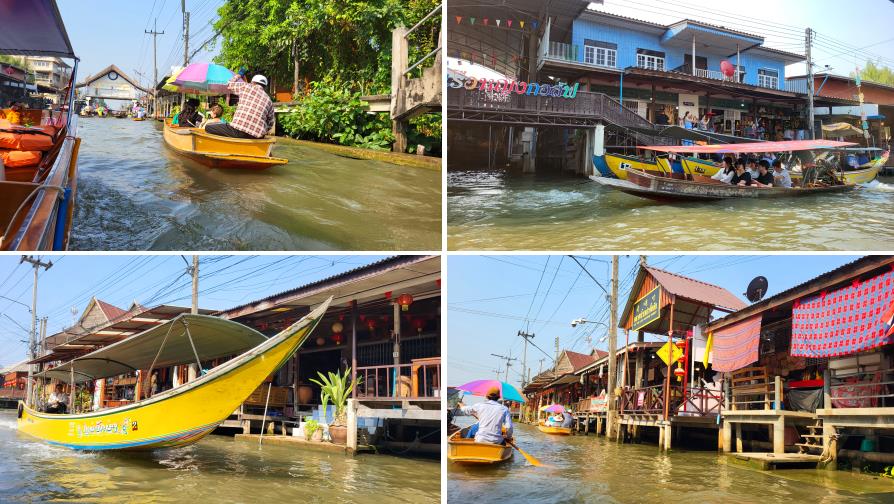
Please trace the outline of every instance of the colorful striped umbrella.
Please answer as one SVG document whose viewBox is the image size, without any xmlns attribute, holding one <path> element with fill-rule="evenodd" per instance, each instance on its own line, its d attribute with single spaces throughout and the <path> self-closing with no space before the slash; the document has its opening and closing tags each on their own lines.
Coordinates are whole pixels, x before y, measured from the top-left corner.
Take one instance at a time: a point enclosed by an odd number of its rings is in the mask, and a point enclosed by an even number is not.
<svg viewBox="0 0 894 504">
<path fill-rule="evenodd" d="M 180 92 L 196 94 L 228 94 L 227 84 L 235 73 L 220 65 L 204 62 L 190 64 L 170 78 L 165 88 L 170 85 Z"/>
<path fill-rule="evenodd" d="M 562 413 L 566 412 L 566 410 L 562 405 L 558 404 L 550 404 L 552 405 L 545 406 L 540 409 L 542 411 L 550 412 L 555 413 Z"/>
<path fill-rule="evenodd" d="M 473 395 L 485 397 L 490 389 L 495 387 L 501 390 L 501 399 L 506 400 L 520 402 L 526 402 L 525 399 L 515 387 L 508 383 L 497 380 L 476 380 L 456 387 L 457 389 L 465 391 Z"/>
</svg>

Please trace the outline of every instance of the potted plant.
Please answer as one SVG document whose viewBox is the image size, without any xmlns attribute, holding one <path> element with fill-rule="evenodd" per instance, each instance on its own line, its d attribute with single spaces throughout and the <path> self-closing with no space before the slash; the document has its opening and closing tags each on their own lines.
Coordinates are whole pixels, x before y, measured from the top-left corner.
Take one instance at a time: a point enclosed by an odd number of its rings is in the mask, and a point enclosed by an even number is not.
<svg viewBox="0 0 894 504">
<path fill-rule="evenodd" d="M 346 409 L 347 401 L 355 385 L 360 382 L 359 378 L 354 382 L 350 382 L 351 367 L 345 370 L 343 376 L 337 373 L 329 372 L 327 376 L 318 371 L 320 381 L 314 379 L 310 380 L 321 387 L 321 399 L 324 415 L 330 400 L 335 407 L 335 416 L 329 427 L 329 432 L 332 442 L 338 444 L 346 444 L 347 436 L 347 420 Z"/>
<path fill-rule="evenodd" d="M 307 441 L 313 441 L 318 442 L 322 440 L 322 429 L 317 420 L 310 419 L 305 422 L 304 427 L 304 431 L 305 437 Z"/>
</svg>

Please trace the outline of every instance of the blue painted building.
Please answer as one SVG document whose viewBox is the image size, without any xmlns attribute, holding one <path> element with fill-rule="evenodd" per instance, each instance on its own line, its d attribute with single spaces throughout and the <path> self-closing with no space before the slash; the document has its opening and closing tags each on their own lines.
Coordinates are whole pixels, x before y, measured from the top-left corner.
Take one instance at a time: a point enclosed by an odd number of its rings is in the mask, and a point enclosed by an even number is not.
<svg viewBox="0 0 894 504">
<path fill-rule="evenodd" d="M 806 86 L 785 82 L 785 66 L 806 60 L 803 56 L 766 47 L 762 36 L 688 19 L 665 25 L 587 9 L 571 22 L 571 29 L 551 34 L 550 25 L 543 32 L 538 60 L 539 75 L 566 82 L 580 82 L 582 90 L 607 93 L 654 123 L 663 112 L 672 122 L 688 113 L 698 119 L 707 115 L 715 130 L 744 135 L 749 124 L 760 124 L 769 131 L 804 128 L 799 121 L 805 100 Z"/>
</svg>

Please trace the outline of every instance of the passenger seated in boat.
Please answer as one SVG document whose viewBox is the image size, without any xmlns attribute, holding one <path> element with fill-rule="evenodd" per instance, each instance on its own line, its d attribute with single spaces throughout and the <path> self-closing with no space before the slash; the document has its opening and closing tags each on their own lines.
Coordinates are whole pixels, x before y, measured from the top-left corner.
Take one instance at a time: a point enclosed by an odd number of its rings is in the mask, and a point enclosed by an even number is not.
<svg viewBox="0 0 894 504">
<path fill-rule="evenodd" d="M 746 166 L 746 170 L 750 175 L 752 180 L 756 179 L 759 174 L 757 167 L 757 163 L 758 163 L 757 159 L 753 157 L 749 157 Z"/>
<path fill-rule="evenodd" d="M 228 89 L 239 96 L 239 102 L 230 124 L 222 123 L 209 125 L 206 129 L 207 133 L 228 137 L 239 138 L 263 138 L 274 125 L 274 111 L 272 102 L 265 89 L 268 84 L 267 78 L 262 75 L 255 75 L 248 84 L 242 80 L 246 70 L 242 69 L 228 82 Z"/>
<path fill-rule="evenodd" d="M 776 159 L 773 163 L 773 168 L 774 186 L 779 187 L 788 188 L 792 188 L 792 181 L 789 172 L 785 168 L 780 159 Z"/>
<path fill-rule="evenodd" d="M 46 410 L 47 413 L 52 413 L 63 414 L 66 412 L 68 400 L 68 396 L 64 393 L 62 384 L 57 384 L 54 392 L 51 393 L 48 399 Z"/>
<path fill-rule="evenodd" d="M 510 411 L 507 407 L 497 402 L 500 396 L 500 388 L 494 387 L 487 391 L 486 402 L 480 403 L 465 407 L 461 402 L 457 405 L 462 414 L 474 416 L 478 419 L 478 429 L 474 436 L 475 442 L 497 444 L 502 444 L 507 440 L 511 441 L 513 436 L 513 429 Z M 502 432 L 504 425 L 506 429 L 505 438 Z"/>
<path fill-rule="evenodd" d="M 759 163 L 758 176 L 753 181 L 753 185 L 760 187 L 772 187 L 774 182 L 774 175 L 770 171 L 770 163 L 765 159 L 761 159 Z"/>
<path fill-rule="evenodd" d="M 213 104 L 210 109 L 208 117 L 201 123 L 200 128 L 206 128 L 206 126 L 210 124 L 221 123 L 227 122 L 221 118 L 223 112 L 223 108 L 218 104 Z"/>
<path fill-rule="evenodd" d="M 750 186 L 752 183 L 752 179 L 750 173 L 746 170 L 744 162 L 739 161 L 736 165 L 736 172 L 730 181 L 731 185 L 744 186 Z"/>
<path fill-rule="evenodd" d="M 197 111 L 199 104 L 198 100 L 192 98 L 187 100 L 181 112 L 173 117 L 172 124 L 182 127 L 197 127 L 202 122 L 203 118 L 201 114 Z"/>
<path fill-rule="evenodd" d="M 561 426 L 565 428 L 571 427 L 574 421 L 574 418 L 570 413 L 566 412 L 561 415 L 563 415 L 563 419 L 561 423 Z"/>
<path fill-rule="evenodd" d="M 735 173 L 734 160 L 730 157 L 725 157 L 722 162 L 722 169 L 720 170 L 711 177 L 712 179 L 717 180 L 724 183 L 730 183 Z"/>
</svg>

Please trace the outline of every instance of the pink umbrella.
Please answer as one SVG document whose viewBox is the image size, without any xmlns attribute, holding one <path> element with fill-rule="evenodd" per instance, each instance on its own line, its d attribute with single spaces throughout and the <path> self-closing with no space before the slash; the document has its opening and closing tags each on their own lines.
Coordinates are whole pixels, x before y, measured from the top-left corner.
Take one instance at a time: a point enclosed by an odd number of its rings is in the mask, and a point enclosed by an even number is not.
<svg viewBox="0 0 894 504">
<path fill-rule="evenodd" d="M 227 84 L 234 74 L 233 72 L 223 66 L 205 62 L 190 64 L 177 74 L 172 84 L 177 87 L 183 92 L 198 93 L 223 94 L 228 93 Z"/>
<path fill-rule="evenodd" d="M 501 390 L 501 398 L 505 400 L 520 402 L 525 402 L 524 397 L 519 393 L 517 389 L 508 383 L 497 380 L 477 380 L 455 387 L 476 396 L 486 397 L 488 390 L 495 387 Z"/>
<path fill-rule="evenodd" d="M 562 405 L 558 404 L 552 404 L 541 408 L 541 411 L 543 411 L 555 413 L 564 413 L 567 411 L 566 410 Z"/>
</svg>

